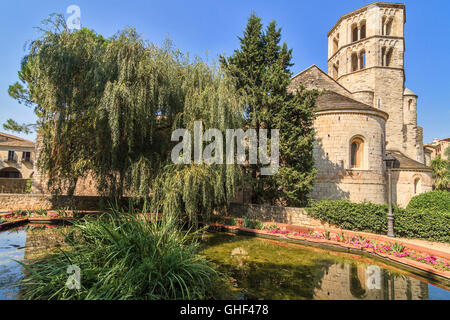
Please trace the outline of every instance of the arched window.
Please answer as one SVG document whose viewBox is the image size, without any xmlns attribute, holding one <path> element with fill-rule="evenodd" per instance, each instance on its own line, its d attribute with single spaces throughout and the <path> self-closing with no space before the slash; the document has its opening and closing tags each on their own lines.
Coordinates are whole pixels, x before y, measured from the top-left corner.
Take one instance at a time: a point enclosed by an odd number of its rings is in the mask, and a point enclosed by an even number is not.
<svg viewBox="0 0 450 320">
<path fill-rule="evenodd" d="M 360 138 L 353 138 L 350 145 L 351 157 L 350 162 L 351 168 L 362 168 L 363 166 L 364 141 Z"/>
<path fill-rule="evenodd" d="M 22 178 L 22 175 L 18 169 L 12 167 L 8 167 L 0 170 L 0 178 Z"/>
<path fill-rule="evenodd" d="M 357 53 L 353 53 L 351 57 L 352 65 L 352 71 L 357 71 L 358 69 L 358 58 Z"/>
<path fill-rule="evenodd" d="M 385 35 L 390 35 L 392 31 L 392 26 L 393 20 L 391 19 L 387 21 L 386 26 L 386 31 Z"/>
<path fill-rule="evenodd" d="M 408 110 L 411 111 L 412 99 L 409 99 L 408 102 Z"/>
<path fill-rule="evenodd" d="M 359 68 L 361 69 L 365 68 L 366 62 L 366 57 L 365 50 L 363 50 L 360 52 L 359 61 L 359 65 L 360 63 Z"/>
<path fill-rule="evenodd" d="M 414 194 L 416 195 L 421 193 L 421 181 L 419 177 L 417 177 L 414 181 Z"/>
<path fill-rule="evenodd" d="M 337 38 L 336 36 L 333 40 L 333 53 L 336 53 L 339 47 L 339 35 L 338 33 Z"/>
<path fill-rule="evenodd" d="M 364 21 L 362 21 L 360 25 L 360 39 L 362 39 L 366 38 L 366 22 Z"/>
<path fill-rule="evenodd" d="M 339 61 L 337 61 L 333 66 L 333 75 L 334 79 L 337 79 L 339 75 Z"/>
<path fill-rule="evenodd" d="M 358 41 L 358 28 L 356 24 L 355 23 L 352 27 L 352 42 Z"/>
<path fill-rule="evenodd" d="M 393 48 L 391 48 L 387 51 L 386 56 L 386 66 L 391 66 L 392 62 Z"/>
<path fill-rule="evenodd" d="M 385 17 L 383 17 L 382 20 L 382 30 L 381 34 L 384 35 L 390 35 L 392 31 L 392 29 L 393 19 L 391 18 L 389 19 Z"/>
<path fill-rule="evenodd" d="M 381 65 L 384 66 L 391 66 L 392 62 L 393 48 L 391 48 L 387 49 L 386 47 L 382 47 L 381 52 Z"/>
</svg>

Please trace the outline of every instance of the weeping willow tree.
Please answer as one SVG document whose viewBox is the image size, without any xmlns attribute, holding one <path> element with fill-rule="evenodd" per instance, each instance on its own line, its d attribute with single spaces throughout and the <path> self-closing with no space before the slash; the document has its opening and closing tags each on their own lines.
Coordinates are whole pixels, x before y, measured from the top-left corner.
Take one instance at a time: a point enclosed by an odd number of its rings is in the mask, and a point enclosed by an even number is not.
<svg viewBox="0 0 450 320">
<path fill-rule="evenodd" d="M 156 210 L 171 211 L 178 214 L 185 214 L 195 221 L 197 214 L 208 214 L 216 207 L 225 203 L 233 193 L 239 176 L 239 168 L 233 165 L 210 164 L 188 165 L 173 165 L 168 158 L 174 145 L 171 141 L 171 130 L 177 128 L 191 129 L 195 120 L 202 120 L 206 128 L 217 128 L 223 132 L 227 129 L 241 127 L 242 111 L 246 102 L 244 96 L 235 92 L 235 85 L 215 67 L 182 54 L 168 41 L 161 47 L 144 41 L 134 29 L 125 29 L 107 40 L 88 28 L 75 31 L 68 30 L 63 17 L 56 15 L 45 21 L 41 37 L 31 43 L 19 74 L 22 84 L 16 83 L 10 87 L 10 95 L 22 102 L 33 105 L 38 116 L 39 133 L 43 141 L 39 166 L 55 189 L 73 191 L 79 178 L 93 175 L 96 179 L 99 192 L 117 199 L 125 195 L 140 198 L 148 198 L 150 194 L 154 194 L 153 204 Z"/>
<path fill-rule="evenodd" d="M 170 212 L 186 218 L 191 222 L 196 223 L 199 216 L 207 220 L 213 210 L 225 205 L 234 194 L 237 186 L 241 183 L 242 173 L 241 168 L 236 164 L 208 163 L 204 159 L 196 164 L 194 153 L 191 153 L 191 164 L 180 164 L 166 163 L 157 177 L 153 186 L 154 195 L 153 200 L 153 205 L 156 211 Z M 187 67 L 182 87 L 185 91 L 183 111 L 176 115 L 173 128 L 185 128 L 193 134 L 196 121 L 202 121 L 201 135 L 200 139 L 203 140 L 203 132 L 209 129 L 217 129 L 223 138 L 227 129 L 242 128 L 244 107 L 248 103 L 244 94 L 237 94 L 234 82 L 219 69 L 212 68 L 199 60 L 195 60 L 192 64 Z M 212 154 L 213 158 L 217 153 L 226 154 L 226 148 L 225 143 L 221 144 L 215 138 L 207 139 L 218 148 Z M 191 140 L 191 150 L 194 150 L 194 141 Z"/>
<path fill-rule="evenodd" d="M 42 150 L 38 165 L 48 178 L 49 188 L 55 192 L 66 190 L 70 195 L 74 191 L 78 178 L 84 176 L 91 167 L 91 160 L 96 146 L 89 142 L 93 141 L 95 135 L 94 126 L 96 119 L 96 107 L 102 95 L 103 87 L 103 82 L 98 80 L 100 59 L 101 53 L 107 42 L 103 37 L 86 28 L 72 33 L 67 29 L 64 18 L 59 15 L 52 15 L 49 19 L 45 20 L 41 28 L 42 36 L 28 45 L 29 52 L 23 59 L 19 73 L 20 81 L 9 87 L 9 94 L 20 102 L 33 107 L 38 117 L 38 135 L 42 137 Z"/>
<path fill-rule="evenodd" d="M 148 195 L 152 180 L 168 152 L 167 130 L 168 124 L 177 112 L 182 111 L 183 97 L 180 78 L 183 74 L 181 56 L 168 45 L 162 49 L 146 44 L 138 34 L 132 29 L 127 29 L 113 37 L 106 49 L 103 58 L 103 66 L 107 71 L 107 80 L 99 106 L 97 127 L 97 154 L 94 161 L 94 170 L 99 182 L 99 188 L 103 193 L 108 192 L 114 196 L 121 196 L 126 192 L 131 195 L 144 197 Z"/>
</svg>

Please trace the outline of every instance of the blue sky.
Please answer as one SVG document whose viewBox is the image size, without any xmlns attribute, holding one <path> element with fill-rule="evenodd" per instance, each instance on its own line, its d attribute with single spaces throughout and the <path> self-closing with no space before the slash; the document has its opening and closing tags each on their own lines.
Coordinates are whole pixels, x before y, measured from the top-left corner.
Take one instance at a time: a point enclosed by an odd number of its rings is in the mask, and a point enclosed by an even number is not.
<svg viewBox="0 0 450 320">
<path fill-rule="evenodd" d="M 61 13 L 67 17 L 66 8 L 73 4 L 80 6 L 82 25 L 108 37 L 126 26 L 132 26 L 148 40 L 160 44 L 167 37 L 173 40 L 175 45 L 183 51 L 213 59 L 219 54 L 230 54 L 240 45 L 237 36 L 241 36 L 252 9 L 266 24 L 274 18 L 282 29 L 283 39 L 293 51 L 293 72 L 297 73 L 314 64 L 327 71 L 327 33 L 341 15 L 372 2 L 363 0 L 319 0 L 267 1 L 259 0 L 195 1 L 153 1 L 123 0 L 93 1 L 71 0 L 33 1 L 15 0 L 0 2 L 0 38 L 2 42 L 0 53 L 0 125 L 9 118 L 28 123 L 35 121 L 35 115 L 31 109 L 19 104 L 8 96 L 7 87 L 17 80 L 17 74 L 24 51 L 24 42 L 37 38 L 38 34 L 34 28 L 52 12 Z M 405 26 L 406 48 L 405 58 L 406 86 L 419 95 L 418 108 L 418 122 L 424 129 L 424 143 L 431 142 L 435 136 L 440 139 L 450 137 L 450 65 L 449 57 L 450 45 L 450 1 L 420 0 L 404 1 L 406 5 L 407 22 Z M 34 134 L 20 136 L 34 140 Z"/>
</svg>

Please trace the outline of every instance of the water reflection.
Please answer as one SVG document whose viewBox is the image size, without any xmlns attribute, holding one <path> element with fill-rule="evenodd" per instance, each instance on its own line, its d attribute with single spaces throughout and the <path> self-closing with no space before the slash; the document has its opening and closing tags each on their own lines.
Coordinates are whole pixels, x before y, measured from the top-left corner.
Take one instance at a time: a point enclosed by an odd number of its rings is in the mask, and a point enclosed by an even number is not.
<svg viewBox="0 0 450 320">
<path fill-rule="evenodd" d="M 26 273 L 28 271 L 15 261 L 18 261 L 29 263 L 35 260 L 40 259 L 53 252 L 57 252 L 59 247 L 64 245 L 64 236 L 60 231 L 65 227 L 56 228 L 43 225 L 36 225 L 11 231 L 0 232 L 0 300 L 16 300 L 21 298 L 20 291 L 18 285 Z"/>
<path fill-rule="evenodd" d="M 354 255 L 298 245 L 289 245 L 285 243 L 248 237 L 222 234 L 209 234 L 203 238 L 201 253 L 214 263 L 219 270 L 225 274 L 224 279 L 229 282 L 229 288 L 223 289 L 223 299 L 296 299 L 381 300 L 403 300 L 450 299 L 450 291 L 439 288 L 418 279 L 406 272 L 388 266 L 371 259 Z M 24 275 L 23 267 L 10 259 L 23 260 L 28 263 L 42 258 L 51 252 L 58 252 L 60 246 L 64 246 L 61 230 L 45 228 L 10 232 L 0 232 L 0 299 L 20 299 L 20 294 L 16 285 Z"/>
<path fill-rule="evenodd" d="M 230 280 L 239 291 L 237 296 L 252 299 L 308 299 L 325 300 L 329 299 L 338 300 L 423 300 L 432 299 L 436 297 L 450 299 L 450 292 L 431 285 L 414 277 L 407 272 L 380 264 L 372 259 L 349 254 L 297 245 L 288 245 L 284 243 L 240 236 L 213 234 L 204 243 L 202 252 L 211 260 L 216 263 L 220 270 L 229 276 Z M 236 292 L 234 296 L 224 296 L 223 299 L 236 297 Z M 431 297 L 429 287 L 433 288 Z"/>
<path fill-rule="evenodd" d="M 344 264 L 337 263 L 330 266 L 321 280 L 321 286 L 314 290 L 314 299 L 322 300 L 327 299 L 350 300 L 429 300 L 427 283 L 405 275 L 396 275 L 375 265 L 364 266 L 366 265 Z"/>
<path fill-rule="evenodd" d="M 22 260 L 24 255 L 24 250 L 26 234 L 24 230 L 19 232 L 0 232 L 0 300 L 9 300 L 18 298 L 19 289 L 16 285 L 23 276 L 22 267 L 17 263 L 12 260 Z"/>
</svg>

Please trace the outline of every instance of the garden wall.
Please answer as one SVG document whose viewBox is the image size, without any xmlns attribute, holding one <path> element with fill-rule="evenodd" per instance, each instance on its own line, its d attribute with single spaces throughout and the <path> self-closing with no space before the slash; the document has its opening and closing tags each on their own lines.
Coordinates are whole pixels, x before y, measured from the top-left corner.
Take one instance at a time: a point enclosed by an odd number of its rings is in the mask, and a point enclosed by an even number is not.
<svg viewBox="0 0 450 320">
<path fill-rule="evenodd" d="M 274 206 L 250 204 L 231 203 L 228 208 L 228 212 L 231 216 L 241 218 L 245 216 L 251 219 L 256 219 L 265 222 L 284 223 L 298 226 L 313 227 L 330 228 L 337 229 L 337 228 L 327 223 L 311 217 L 307 215 L 306 210 L 302 208 Z"/>
<path fill-rule="evenodd" d="M 0 178 L 0 193 L 23 193 L 26 191 L 26 187 L 28 179 L 14 178 Z"/>
<path fill-rule="evenodd" d="M 86 210 L 98 210 L 101 198 L 94 196 L 68 196 L 62 195 L 60 196 L 36 194 L 9 194 L 5 193 L 0 195 L 0 210 L 35 210 L 44 209 L 46 210 L 67 208 L 71 209 Z"/>
</svg>

